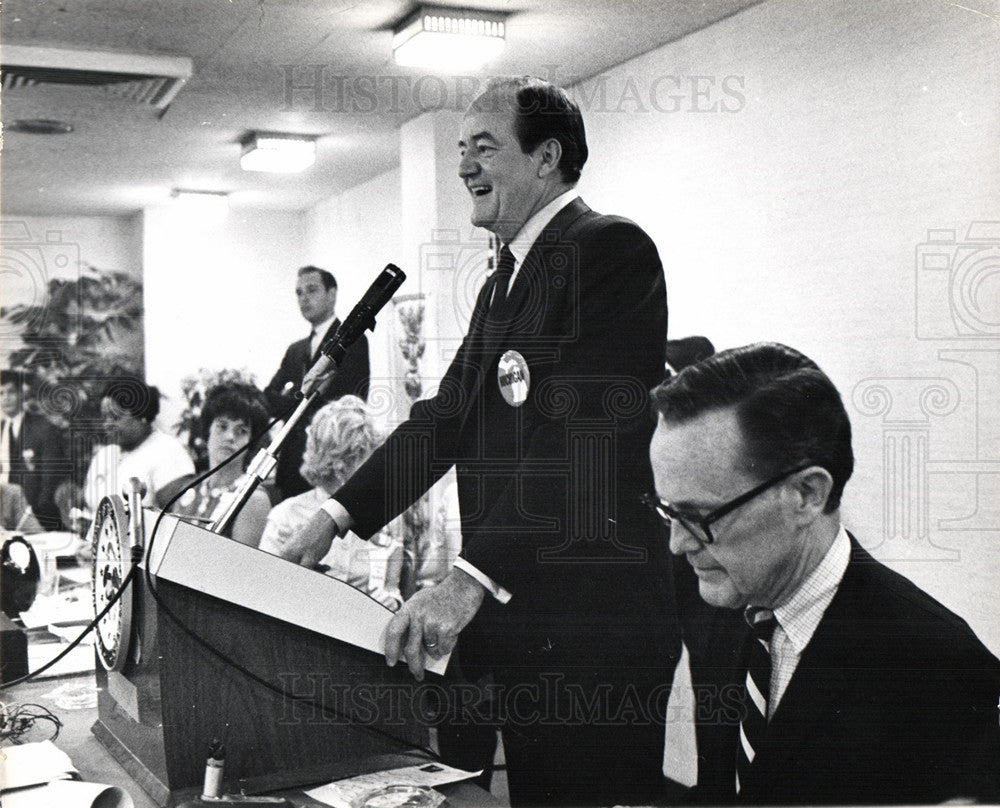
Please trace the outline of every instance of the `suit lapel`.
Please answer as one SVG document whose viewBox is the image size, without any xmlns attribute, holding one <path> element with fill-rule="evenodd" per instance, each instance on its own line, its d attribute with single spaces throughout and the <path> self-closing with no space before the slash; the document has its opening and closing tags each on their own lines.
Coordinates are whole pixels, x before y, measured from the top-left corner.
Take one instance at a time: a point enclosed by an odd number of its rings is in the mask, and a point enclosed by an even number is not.
<svg viewBox="0 0 1000 808">
<path fill-rule="evenodd" d="M 546 269 L 552 252 L 561 245 L 567 248 L 566 233 L 577 220 L 591 210 L 580 198 L 576 198 L 560 210 L 539 234 L 518 270 L 504 304 L 490 311 L 484 354 L 491 360 L 498 353 L 502 341 L 519 328 L 535 322 L 531 315 L 535 307 L 532 303 L 538 301 L 543 302 L 547 287 Z"/>
<path fill-rule="evenodd" d="M 557 213 L 536 239 L 519 269 L 509 290 L 505 304 L 491 307 L 488 290 L 493 286 L 489 279 L 484 283 L 471 319 L 467 339 L 470 350 L 462 375 L 462 387 L 466 390 L 470 401 L 476 400 L 480 394 L 487 374 L 512 332 L 525 325 L 524 308 L 531 299 L 531 291 L 544 292 L 546 255 L 554 246 L 564 242 L 565 232 L 590 209 L 580 198 L 576 198 Z M 463 419 L 463 428 L 473 408 L 469 406 Z"/>
<path fill-rule="evenodd" d="M 795 754 L 795 750 L 822 731 L 822 716 L 830 715 L 850 685 L 852 668 L 850 639 L 865 622 L 865 606 L 857 594 L 863 564 L 874 561 L 851 534 L 851 558 L 835 595 L 800 658 L 794 673 L 769 724 L 766 736 L 750 774 L 756 786 L 766 790 L 766 782 L 758 781 L 786 768 L 785 759 Z"/>
</svg>

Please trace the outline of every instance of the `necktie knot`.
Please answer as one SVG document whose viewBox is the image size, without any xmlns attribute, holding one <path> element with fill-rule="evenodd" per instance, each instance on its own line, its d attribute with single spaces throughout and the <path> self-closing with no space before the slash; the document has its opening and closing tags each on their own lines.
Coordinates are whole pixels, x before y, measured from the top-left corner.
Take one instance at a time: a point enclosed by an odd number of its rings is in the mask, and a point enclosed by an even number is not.
<svg viewBox="0 0 1000 808">
<path fill-rule="evenodd" d="M 749 626 L 755 638 L 764 642 L 769 643 L 777 624 L 777 620 L 773 612 L 769 609 L 751 607 L 747 607 L 744 612 L 744 618 Z"/>
<path fill-rule="evenodd" d="M 515 257 L 509 248 L 504 244 L 499 253 L 496 269 L 492 275 L 493 281 L 493 289 L 490 304 L 494 311 L 506 301 L 509 286 L 515 267 Z"/>
<path fill-rule="evenodd" d="M 504 244 L 499 253 L 497 267 L 494 274 L 499 278 L 506 278 L 508 282 L 513 273 L 515 265 L 515 258 L 511 250 Z"/>
</svg>

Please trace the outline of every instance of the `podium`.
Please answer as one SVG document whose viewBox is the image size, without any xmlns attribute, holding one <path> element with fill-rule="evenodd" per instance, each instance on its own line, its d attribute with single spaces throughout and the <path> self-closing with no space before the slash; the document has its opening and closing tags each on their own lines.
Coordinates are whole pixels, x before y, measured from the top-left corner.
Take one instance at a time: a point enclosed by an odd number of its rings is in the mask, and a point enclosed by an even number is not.
<svg viewBox="0 0 1000 808">
<path fill-rule="evenodd" d="M 165 514 L 154 537 L 149 535 L 158 513 L 145 511 L 145 534 L 153 543 L 148 562 L 159 604 L 140 569 L 133 581 L 132 636 L 124 666 L 118 672 L 97 668 L 98 718 L 91 731 L 156 803 L 166 807 L 200 792 L 210 743 L 218 739 L 226 745 L 226 790 L 244 780 L 248 793 L 299 787 L 352 774 L 350 761 L 428 745 L 428 725 L 435 723 L 444 707 L 439 686 L 417 683 L 404 665 L 388 668 L 380 651 L 382 638 L 371 633 L 372 625 L 386 624 L 391 615 L 379 603 L 342 582 L 230 540 Z M 196 637 L 210 644 L 222 657 L 205 648 Z"/>
</svg>

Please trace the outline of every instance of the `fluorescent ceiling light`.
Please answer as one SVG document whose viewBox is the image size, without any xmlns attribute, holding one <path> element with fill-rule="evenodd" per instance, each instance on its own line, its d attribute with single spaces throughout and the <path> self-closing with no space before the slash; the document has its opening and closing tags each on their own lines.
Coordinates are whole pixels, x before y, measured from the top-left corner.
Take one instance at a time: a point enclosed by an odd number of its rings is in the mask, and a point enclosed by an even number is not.
<svg viewBox="0 0 1000 808">
<path fill-rule="evenodd" d="M 216 192 L 174 189 L 171 195 L 174 200 L 175 206 L 187 213 L 202 215 L 215 216 L 227 213 L 229 209 L 229 195 L 224 192 Z"/>
<path fill-rule="evenodd" d="M 479 67 L 496 58 L 504 49 L 505 33 L 504 14 L 493 12 L 468 12 L 458 9 L 442 7 L 421 7 L 395 31 L 392 44 L 395 60 L 399 66 L 416 67 L 444 72 L 455 72 Z"/>
<path fill-rule="evenodd" d="M 243 152 L 240 163 L 243 170 L 279 173 L 294 173 L 303 171 L 315 163 L 315 137 L 275 133 L 263 133 L 253 132 L 242 140 Z"/>
</svg>

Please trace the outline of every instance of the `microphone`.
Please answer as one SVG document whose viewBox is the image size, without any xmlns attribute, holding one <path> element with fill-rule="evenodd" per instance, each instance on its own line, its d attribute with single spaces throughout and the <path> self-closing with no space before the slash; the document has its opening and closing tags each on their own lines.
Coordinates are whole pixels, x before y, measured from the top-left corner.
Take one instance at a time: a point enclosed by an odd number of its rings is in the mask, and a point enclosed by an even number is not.
<svg viewBox="0 0 1000 808">
<path fill-rule="evenodd" d="M 374 331 L 376 315 L 387 303 L 406 278 L 405 273 L 391 262 L 381 272 L 332 337 L 322 344 L 320 349 L 321 355 L 303 379 L 301 390 L 303 395 L 308 395 L 319 378 L 327 373 L 331 365 L 340 363 L 349 347 L 354 344 L 366 329 Z"/>
</svg>

